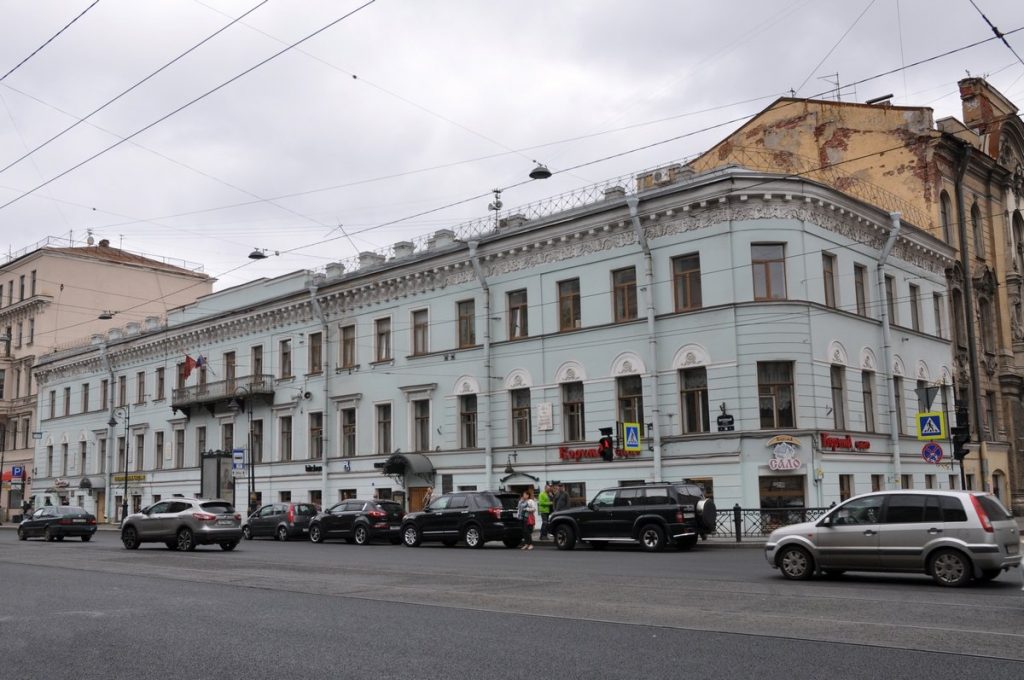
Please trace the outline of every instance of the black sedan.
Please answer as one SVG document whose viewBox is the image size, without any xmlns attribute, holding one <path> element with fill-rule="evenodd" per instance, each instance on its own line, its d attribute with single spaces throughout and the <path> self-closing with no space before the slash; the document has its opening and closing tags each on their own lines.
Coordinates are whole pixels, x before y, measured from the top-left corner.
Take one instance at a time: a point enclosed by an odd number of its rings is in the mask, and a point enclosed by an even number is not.
<svg viewBox="0 0 1024 680">
<path fill-rule="evenodd" d="M 309 525 L 309 537 L 312 542 L 320 543 L 327 539 L 341 538 L 347 542 L 363 545 L 376 538 L 386 539 L 396 546 L 400 541 L 400 526 L 404 513 L 401 505 L 396 502 L 384 500 L 368 500 L 348 499 L 315 516 Z"/>
<path fill-rule="evenodd" d="M 58 506 L 47 506 L 40 508 L 20 523 L 17 532 L 19 540 L 25 540 L 30 537 L 43 537 L 48 541 L 61 541 L 67 536 L 78 537 L 84 542 L 88 542 L 93 536 L 97 530 L 97 524 L 95 516 L 81 507 L 65 505 Z"/>
</svg>

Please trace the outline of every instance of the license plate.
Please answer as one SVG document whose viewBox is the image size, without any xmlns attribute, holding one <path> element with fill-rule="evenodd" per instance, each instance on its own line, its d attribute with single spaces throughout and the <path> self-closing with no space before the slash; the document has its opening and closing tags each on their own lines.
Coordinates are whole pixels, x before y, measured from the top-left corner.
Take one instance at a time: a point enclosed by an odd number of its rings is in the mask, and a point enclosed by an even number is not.
<svg viewBox="0 0 1024 680">
<path fill-rule="evenodd" d="M 390 529 L 394 531 L 396 531 L 400 530 L 400 525 L 391 525 Z"/>
<path fill-rule="evenodd" d="M 1019 543 L 1012 544 L 1006 545 L 1008 554 L 1014 555 L 1019 553 L 1020 549 Z"/>
<path fill-rule="evenodd" d="M 220 526 L 228 526 L 232 525 L 233 521 L 229 519 L 222 519 L 217 521 L 217 525 Z"/>
<path fill-rule="evenodd" d="M 86 520 L 84 519 L 73 519 L 73 523 L 85 523 Z"/>
</svg>

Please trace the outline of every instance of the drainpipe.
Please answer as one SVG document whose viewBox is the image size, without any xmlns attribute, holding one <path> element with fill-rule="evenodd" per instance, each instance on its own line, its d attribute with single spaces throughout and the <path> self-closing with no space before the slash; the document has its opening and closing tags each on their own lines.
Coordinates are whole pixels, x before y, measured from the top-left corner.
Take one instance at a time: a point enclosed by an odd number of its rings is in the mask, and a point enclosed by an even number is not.
<svg viewBox="0 0 1024 680">
<path fill-rule="evenodd" d="M 653 296 L 653 262 L 650 249 L 638 215 L 639 197 L 630 194 L 626 200 L 635 234 L 643 252 L 645 268 L 644 289 L 647 306 L 647 328 L 649 373 L 652 394 L 653 442 L 653 473 L 655 482 L 662 481 L 662 456 L 660 430 L 659 386 L 658 378 L 657 345 L 655 330 L 655 310 Z"/>
<path fill-rule="evenodd" d="M 987 488 L 987 472 L 983 449 L 983 436 L 980 380 L 978 367 L 977 344 L 977 335 L 975 327 L 974 296 L 969 254 L 965 203 L 963 189 L 963 182 L 973 148 L 967 143 L 963 143 L 956 176 L 955 191 L 957 203 L 957 216 L 959 223 L 958 235 L 960 262 L 964 272 L 964 308 L 966 316 L 966 323 L 969 369 L 971 389 L 971 404 L 974 412 L 973 423 L 975 440 L 978 444 L 979 472 L 982 482 L 982 491 Z"/>
<path fill-rule="evenodd" d="M 878 258 L 877 273 L 878 298 L 881 302 L 881 310 L 883 354 L 888 380 L 887 398 L 890 421 L 890 435 L 892 450 L 892 459 L 895 488 L 901 488 L 901 471 L 899 429 L 897 418 L 903 417 L 901 413 L 897 413 L 895 389 L 895 377 L 893 373 L 892 341 L 889 314 L 889 306 L 885 288 L 885 264 L 894 246 L 901 228 L 900 212 L 891 212 L 890 216 L 892 224 L 888 238 Z"/>
<path fill-rule="evenodd" d="M 321 501 L 327 508 L 328 494 L 328 454 L 330 437 L 329 432 L 330 378 L 331 372 L 329 359 L 332 355 L 329 349 L 330 327 L 317 297 L 318 287 L 314 280 L 308 287 L 310 295 L 310 303 L 314 316 L 320 321 L 322 332 L 321 367 L 324 373 L 323 390 L 323 421 L 321 435 L 322 444 L 321 451 Z"/>
<path fill-rule="evenodd" d="M 468 241 L 470 259 L 474 271 L 481 286 L 484 296 L 484 333 L 483 337 L 484 367 L 485 380 L 483 390 L 485 419 L 484 423 L 485 471 L 485 488 L 491 488 L 493 469 L 493 454 L 491 420 L 492 415 L 491 382 L 491 335 L 490 331 L 491 301 L 490 290 L 477 255 L 478 241 Z"/>
<path fill-rule="evenodd" d="M 115 387 L 115 375 L 107 350 L 107 345 L 105 341 L 99 344 L 100 363 L 102 367 L 109 377 L 108 404 L 110 408 L 109 413 L 106 444 L 106 454 L 107 460 L 105 466 L 106 473 L 105 500 L 105 507 L 104 512 L 109 523 L 113 515 L 112 473 L 113 469 L 113 451 L 116 446 L 115 434 L 115 427 L 109 425 L 114 419 L 115 400 L 113 398 L 113 391 Z"/>
</svg>

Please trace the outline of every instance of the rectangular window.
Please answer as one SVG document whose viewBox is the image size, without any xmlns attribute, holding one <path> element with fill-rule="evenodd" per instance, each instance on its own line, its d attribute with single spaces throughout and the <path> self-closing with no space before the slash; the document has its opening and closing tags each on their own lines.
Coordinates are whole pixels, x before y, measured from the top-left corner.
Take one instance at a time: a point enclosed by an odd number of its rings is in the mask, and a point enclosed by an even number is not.
<svg viewBox="0 0 1024 680">
<path fill-rule="evenodd" d="M 157 367 L 156 370 L 155 391 L 154 400 L 163 400 L 165 393 L 165 367 Z"/>
<path fill-rule="evenodd" d="M 37 271 L 33 269 L 30 273 L 30 297 L 34 297 L 36 295 L 37 287 Z"/>
<path fill-rule="evenodd" d="M 207 431 L 206 426 L 197 426 L 196 433 L 197 465 L 201 459 L 201 454 L 207 452 L 208 449 L 207 444 Z"/>
<path fill-rule="evenodd" d="M 884 475 L 880 474 L 871 474 L 871 488 L 872 492 L 877 492 L 883 490 L 884 486 Z"/>
<path fill-rule="evenodd" d="M 824 292 L 825 305 L 832 308 L 836 307 L 836 255 L 822 252 L 822 261 Z"/>
<path fill-rule="evenodd" d="M 925 489 L 937 489 L 937 476 L 934 474 L 925 474 Z"/>
<path fill-rule="evenodd" d="M 66 477 L 68 474 L 69 460 L 69 453 L 68 444 L 65 443 L 61 445 L 61 476 Z"/>
<path fill-rule="evenodd" d="M 948 475 L 948 489 L 954 490 L 958 488 L 958 479 L 957 475 Z"/>
<path fill-rule="evenodd" d="M 787 298 L 785 261 L 783 244 L 753 244 L 751 248 L 751 254 L 755 300 L 781 300 Z"/>
<path fill-rule="evenodd" d="M 702 305 L 701 271 L 699 254 L 690 254 L 672 258 L 675 308 L 677 312 L 700 309 Z"/>
<path fill-rule="evenodd" d="M 45 476 L 49 477 L 53 475 L 54 470 L 53 463 L 54 452 L 52 446 L 47 446 L 46 450 L 47 454 L 47 461 L 45 471 Z M 123 446 L 122 451 L 123 453 Z"/>
<path fill-rule="evenodd" d="M 636 271 L 634 266 L 612 272 L 614 305 L 614 321 L 619 322 L 637 319 Z"/>
<path fill-rule="evenodd" d="M 760 425 L 762 429 L 790 428 L 795 427 L 795 419 L 793 379 L 793 365 L 789 362 L 758 362 L 759 409 L 760 413 Z"/>
<path fill-rule="evenodd" d="M 280 378 L 292 378 L 292 366 L 291 343 L 291 339 L 285 339 L 280 341 L 279 345 L 280 361 Z"/>
<path fill-rule="evenodd" d="M 342 456 L 351 457 L 356 455 L 357 432 L 356 429 L 356 408 L 346 408 L 341 410 L 341 435 L 342 441 L 341 452 Z"/>
<path fill-rule="evenodd" d="M 527 445 L 531 443 L 531 405 L 529 389 L 516 389 L 509 392 L 511 404 L 512 436 L 512 445 Z"/>
<path fill-rule="evenodd" d="M 844 501 L 850 498 L 854 495 L 854 483 L 852 474 L 839 474 L 839 488 L 840 502 Z"/>
<path fill-rule="evenodd" d="M 376 414 L 376 440 L 377 448 L 376 453 L 381 454 L 390 454 L 392 451 L 391 436 L 392 438 L 392 411 L 391 404 L 377 404 L 375 408 Z"/>
<path fill-rule="evenodd" d="M 90 385 L 87 383 L 81 385 L 81 413 L 88 413 L 90 405 L 89 395 L 90 391 Z M 2 384 L 0 384 L 0 392 L 2 392 Z"/>
<path fill-rule="evenodd" d="M 935 335 L 941 338 L 945 337 L 944 333 L 943 312 L 943 298 L 941 294 L 933 294 L 933 313 L 935 325 Z"/>
<path fill-rule="evenodd" d="M 865 266 L 859 264 L 854 266 L 854 277 L 856 308 L 856 314 L 863 316 L 868 316 L 867 275 L 867 271 Z"/>
<path fill-rule="evenodd" d="M 995 406 L 996 396 L 994 392 L 988 391 L 983 396 L 982 406 L 985 416 L 984 421 L 985 435 L 988 440 L 994 440 L 996 437 L 996 419 Z"/>
<path fill-rule="evenodd" d="M 510 340 L 528 337 L 527 290 L 521 290 L 508 293 L 507 299 L 508 311 L 508 336 Z"/>
<path fill-rule="evenodd" d="M 682 433 L 698 433 L 710 431 L 710 423 L 706 367 L 680 370 L 679 374 L 680 386 L 681 422 Z"/>
<path fill-rule="evenodd" d="M 105 411 L 108 409 L 109 403 L 109 381 L 105 379 L 101 381 L 100 397 L 101 405 L 100 409 Z"/>
<path fill-rule="evenodd" d="M 35 318 L 30 318 L 28 322 L 28 337 L 27 344 L 30 346 L 34 344 L 35 322 Z"/>
<path fill-rule="evenodd" d="M 322 458 L 323 450 L 323 414 L 319 412 L 310 413 L 308 418 L 309 426 L 308 456 L 310 459 L 317 460 Z"/>
<path fill-rule="evenodd" d="M 23 343 L 23 322 L 19 321 L 16 326 L 17 330 L 16 345 L 15 343 L 16 348 L 21 348 Z"/>
<path fill-rule="evenodd" d="M 222 432 L 222 442 L 221 449 L 227 452 L 231 452 L 234 447 L 234 427 L 232 423 L 224 423 L 221 428 Z"/>
<path fill-rule="evenodd" d="M 412 312 L 412 354 L 415 356 L 427 354 L 429 351 L 429 319 L 428 310 L 424 309 Z"/>
<path fill-rule="evenodd" d="M 355 325 L 348 325 L 341 328 L 341 368 L 353 368 L 356 364 L 356 329 Z"/>
<path fill-rule="evenodd" d="M 140 433 L 135 435 L 134 456 L 135 465 L 133 469 L 136 471 L 142 471 L 144 463 L 145 439 L 145 434 Z"/>
<path fill-rule="evenodd" d="M 322 348 L 322 342 L 323 338 L 322 333 L 318 332 L 309 334 L 308 374 L 317 374 L 322 373 L 323 369 Z"/>
<path fill-rule="evenodd" d="M 107 448 L 107 438 L 100 438 L 97 442 L 97 453 L 96 470 L 97 474 L 106 474 L 106 461 L 108 453 Z"/>
<path fill-rule="evenodd" d="M 57 399 L 55 390 L 49 390 L 49 418 L 54 419 L 56 416 L 56 401 Z"/>
<path fill-rule="evenodd" d="M 903 392 L 903 379 L 899 377 L 893 377 L 892 382 L 892 388 L 894 392 L 896 409 L 895 413 L 897 430 L 900 435 L 904 434 L 904 415 Z"/>
<path fill-rule="evenodd" d="M 377 362 L 388 361 L 392 359 L 391 338 L 391 321 L 389 317 L 375 320 L 375 359 Z"/>
<path fill-rule="evenodd" d="M 906 489 L 913 489 L 913 476 L 910 474 L 901 474 L 901 488 Z"/>
<path fill-rule="evenodd" d="M 885 290 L 887 310 L 890 323 L 894 325 L 898 324 L 896 312 L 897 311 L 895 293 L 895 280 L 893 276 L 887 276 L 885 278 Z"/>
<path fill-rule="evenodd" d="M 63 416 L 69 416 L 71 412 L 71 388 L 66 386 L 63 390 Z"/>
<path fill-rule="evenodd" d="M 292 416 L 281 416 L 279 419 L 279 443 L 280 461 L 287 462 L 292 460 Z"/>
<path fill-rule="evenodd" d="M 185 429 L 176 429 L 174 432 L 174 454 L 171 468 L 180 469 L 184 467 L 185 443 Z"/>
<path fill-rule="evenodd" d="M 862 396 L 865 427 L 865 431 L 871 433 L 876 432 L 875 415 L 874 390 L 874 374 L 865 370 L 862 374 Z"/>
<path fill-rule="evenodd" d="M 845 367 L 833 365 L 830 372 L 832 405 L 834 422 L 833 427 L 838 430 L 846 430 L 845 403 Z"/>
<path fill-rule="evenodd" d="M 263 363 L 263 349 L 262 345 L 258 345 L 251 348 L 251 372 L 252 379 L 256 381 L 260 380 L 264 370 Z"/>
<path fill-rule="evenodd" d="M 25 275 L 19 275 L 19 301 L 23 301 L 25 298 Z"/>
<path fill-rule="evenodd" d="M 124 406 L 128 404 L 126 376 L 118 376 L 118 406 Z"/>
<path fill-rule="evenodd" d="M 251 463 L 264 463 L 263 453 L 264 445 L 264 424 L 262 419 L 251 420 L 250 435 L 250 440 L 251 452 L 249 457 Z"/>
<path fill-rule="evenodd" d="M 145 403 L 145 381 L 146 375 L 144 371 L 137 373 L 136 386 L 136 404 L 141 404 Z"/>
<path fill-rule="evenodd" d="M 581 381 L 562 384 L 562 401 L 565 442 L 581 442 L 586 440 L 584 390 L 584 386 Z"/>
<path fill-rule="evenodd" d="M 415 400 L 412 403 L 413 419 L 413 450 L 422 452 L 430 450 L 430 400 Z"/>
<path fill-rule="evenodd" d="M 236 353 L 233 351 L 225 352 L 223 356 L 224 360 L 224 373 L 225 387 L 229 390 L 234 391 L 236 387 L 237 367 Z"/>
<path fill-rule="evenodd" d="M 154 452 L 155 457 L 154 464 L 155 469 L 164 469 L 164 438 L 165 436 L 163 431 L 158 431 L 155 433 Z"/>
<path fill-rule="evenodd" d="M 644 423 L 642 380 L 639 375 L 632 375 L 616 379 L 617 393 L 617 412 L 619 421 L 625 423 Z"/>
<path fill-rule="evenodd" d="M 459 397 L 460 418 L 460 446 L 463 448 L 477 448 L 477 412 L 478 404 L 477 395 L 472 394 L 470 395 L 464 395 Z"/>
<path fill-rule="evenodd" d="M 77 471 L 79 475 L 83 475 L 87 474 L 87 449 L 88 443 L 84 441 L 79 443 L 79 458 Z"/>
<path fill-rule="evenodd" d="M 581 328 L 581 303 L 579 278 L 558 282 L 559 318 L 559 331 L 565 331 Z"/>
<path fill-rule="evenodd" d="M 117 472 L 128 471 L 126 456 L 126 440 L 124 436 L 119 436 L 117 439 L 117 465 L 116 470 Z"/>
<path fill-rule="evenodd" d="M 474 346 L 476 344 L 475 331 L 475 300 L 466 300 L 457 303 L 458 328 L 458 346 L 461 348 Z"/>
<path fill-rule="evenodd" d="M 921 331 L 920 314 L 920 288 L 913 284 L 909 284 L 909 300 L 911 315 L 911 328 L 916 331 Z"/>
</svg>

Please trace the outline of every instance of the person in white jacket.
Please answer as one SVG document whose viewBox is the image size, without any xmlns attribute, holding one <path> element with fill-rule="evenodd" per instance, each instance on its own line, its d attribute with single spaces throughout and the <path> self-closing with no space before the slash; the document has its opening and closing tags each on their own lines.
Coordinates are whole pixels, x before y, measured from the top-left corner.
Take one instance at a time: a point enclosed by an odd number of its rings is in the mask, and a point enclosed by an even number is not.
<svg viewBox="0 0 1024 680">
<path fill-rule="evenodd" d="M 520 549 L 527 550 L 533 550 L 533 533 L 536 521 L 537 504 L 533 497 L 533 489 L 526 489 L 522 494 L 521 499 L 518 505 L 518 517 L 523 521 L 523 543 Z"/>
</svg>

